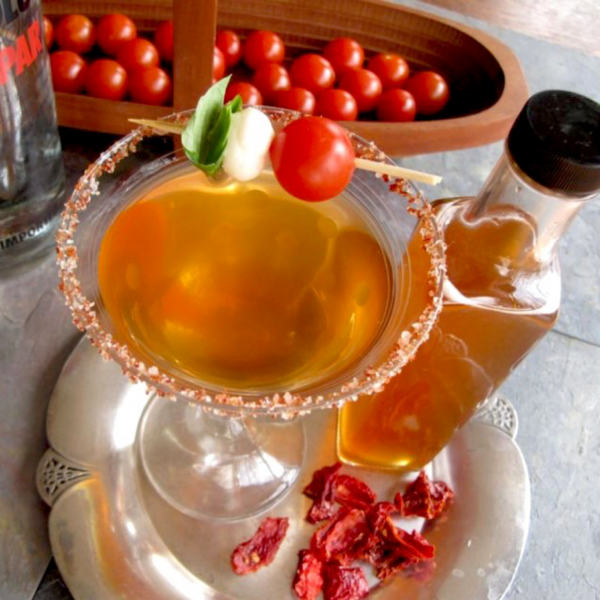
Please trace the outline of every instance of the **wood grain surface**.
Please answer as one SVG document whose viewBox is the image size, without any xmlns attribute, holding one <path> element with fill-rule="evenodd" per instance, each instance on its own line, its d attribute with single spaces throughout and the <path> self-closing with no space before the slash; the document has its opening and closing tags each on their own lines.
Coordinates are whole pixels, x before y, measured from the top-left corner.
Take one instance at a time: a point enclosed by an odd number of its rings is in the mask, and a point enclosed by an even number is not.
<svg viewBox="0 0 600 600">
<path fill-rule="evenodd" d="M 598 32 L 598 26 L 600 22 L 600 0 L 424 0 L 426 3 L 458 12 L 516 31 L 557 44 L 579 49 L 593 56 L 600 56 L 600 36 Z"/>
<path fill-rule="evenodd" d="M 399 156 L 470 147 L 489 143 L 503 138 L 526 100 L 527 88 L 520 64 L 512 51 L 497 39 L 476 29 L 429 14 L 378 0 L 246 0 L 218 0 L 218 26 L 236 30 L 243 36 L 253 29 L 272 29 L 284 38 L 290 57 L 307 50 L 321 52 L 328 41 L 337 37 L 353 37 L 362 44 L 368 57 L 380 51 L 394 51 L 405 57 L 414 71 L 433 70 L 443 75 L 450 84 L 450 102 L 434 119 L 407 123 L 380 123 L 365 114 L 359 122 L 346 124 L 349 128 L 375 143 L 390 155 Z M 123 134 L 131 129 L 129 118 L 156 118 L 162 114 L 193 107 L 199 96 L 210 84 L 212 67 L 212 51 L 217 20 L 217 0 L 174 0 L 172 6 L 175 30 L 174 107 L 146 107 L 126 102 L 118 103 L 81 96 L 57 94 L 58 123 L 65 126 Z M 93 5 L 87 0 L 44 0 L 44 12 L 53 18 L 68 12 L 87 14 L 96 19 L 102 13 L 116 10 L 115 0 L 104 0 Z M 171 0 L 152 0 L 145 14 L 142 0 L 122 0 L 122 11 L 143 20 L 168 15 Z"/>
</svg>

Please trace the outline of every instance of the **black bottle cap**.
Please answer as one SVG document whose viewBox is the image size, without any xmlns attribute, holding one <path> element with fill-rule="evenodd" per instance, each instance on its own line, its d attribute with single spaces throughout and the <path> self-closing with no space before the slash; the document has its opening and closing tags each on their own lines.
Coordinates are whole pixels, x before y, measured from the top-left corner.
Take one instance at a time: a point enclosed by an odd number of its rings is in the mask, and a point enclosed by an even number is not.
<svg viewBox="0 0 600 600">
<path fill-rule="evenodd" d="M 509 150 L 516 163 L 523 172 L 540 185 L 564 194 L 583 195 L 592 194 L 600 189 L 600 105 L 584 96 L 565 91 L 550 90 L 535 94 L 527 102 L 513 125 L 507 140 Z"/>
</svg>

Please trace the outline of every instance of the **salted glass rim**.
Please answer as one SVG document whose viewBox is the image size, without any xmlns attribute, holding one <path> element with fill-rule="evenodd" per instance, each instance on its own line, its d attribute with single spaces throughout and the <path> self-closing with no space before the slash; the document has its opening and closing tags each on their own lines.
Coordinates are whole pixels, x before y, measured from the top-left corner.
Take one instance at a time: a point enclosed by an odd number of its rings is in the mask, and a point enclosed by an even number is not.
<svg viewBox="0 0 600 600">
<path fill-rule="evenodd" d="M 396 342 L 378 367 L 368 367 L 362 374 L 340 383 L 327 393 L 316 395 L 308 393 L 285 390 L 258 397 L 254 393 L 248 396 L 223 389 L 217 392 L 208 385 L 189 387 L 158 366 L 141 362 L 127 345 L 119 342 L 101 326 L 95 303 L 84 295 L 77 273 L 79 258 L 74 238 L 79 222 L 79 213 L 84 212 L 94 196 L 99 195 L 99 178 L 106 173 L 113 173 L 119 162 L 137 151 L 138 145 L 144 138 L 162 134 L 148 127 L 140 127 L 116 142 L 86 169 L 65 205 L 56 238 L 60 282 L 59 287 L 71 312 L 73 322 L 90 340 L 105 360 L 114 359 L 133 383 L 144 382 L 151 391 L 174 400 L 179 399 L 200 404 L 209 409 L 224 414 L 274 414 L 284 418 L 306 413 L 315 408 L 339 407 L 346 401 L 380 391 L 391 378 L 397 375 L 429 335 L 440 313 L 445 275 L 445 248 L 441 231 L 430 204 L 421 192 L 406 180 L 373 174 L 373 178 L 380 179 L 392 191 L 406 199 L 406 210 L 419 220 L 419 229 L 430 263 L 427 279 L 429 301 L 418 317 L 401 331 Z M 372 143 L 349 131 L 357 157 L 396 164 Z M 284 124 L 303 115 L 295 111 L 260 107 L 272 120 Z M 160 120 L 183 123 L 193 111 L 185 111 L 166 116 Z"/>
</svg>

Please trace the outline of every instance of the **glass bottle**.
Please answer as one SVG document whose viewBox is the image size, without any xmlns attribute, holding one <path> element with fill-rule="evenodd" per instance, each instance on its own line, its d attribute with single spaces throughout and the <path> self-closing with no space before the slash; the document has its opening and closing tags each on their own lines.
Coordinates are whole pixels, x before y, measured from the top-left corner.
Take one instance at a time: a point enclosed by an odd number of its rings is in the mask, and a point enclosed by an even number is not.
<svg viewBox="0 0 600 600">
<path fill-rule="evenodd" d="M 437 201 L 435 210 L 442 227 L 447 248 L 447 275 L 444 291 L 444 303 L 439 322 L 415 357 L 382 392 L 346 405 L 340 412 L 338 427 L 338 454 L 344 462 L 372 467 L 414 470 L 422 468 L 447 444 L 456 430 L 469 419 L 480 403 L 491 395 L 556 321 L 560 302 L 560 274 L 557 243 L 581 207 L 600 190 L 600 106 L 587 98 L 569 92 L 549 91 L 536 94 L 528 101 L 509 133 L 504 153 L 477 197 Z M 419 235 L 415 235 L 409 247 L 411 270 L 416 287 L 424 276 L 419 254 Z M 408 319 L 417 308 L 409 304 Z"/>
<path fill-rule="evenodd" d="M 58 133 L 48 54 L 44 44 L 43 20 L 39 0 L 0 0 L 0 271 L 28 260 L 53 245 L 53 234 L 63 200 L 64 176 L 61 149 Z"/>
</svg>

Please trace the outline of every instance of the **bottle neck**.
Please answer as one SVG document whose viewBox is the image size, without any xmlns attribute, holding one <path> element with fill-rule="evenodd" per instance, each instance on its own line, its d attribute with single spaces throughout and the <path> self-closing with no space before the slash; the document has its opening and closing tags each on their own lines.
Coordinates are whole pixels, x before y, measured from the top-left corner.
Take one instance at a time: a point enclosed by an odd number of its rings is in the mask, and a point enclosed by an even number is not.
<svg viewBox="0 0 600 600">
<path fill-rule="evenodd" d="M 504 153 L 493 170 L 480 193 L 474 201 L 466 217 L 471 220 L 509 213 L 524 219 L 530 223 L 534 232 L 533 246 L 523 250 L 529 252 L 533 251 L 536 261 L 546 263 L 552 259 L 558 242 L 579 210 L 593 196 L 573 197 L 557 193 L 538 184 L 521 171 L 512 158 L 509 152 L 506 148 Z"/>
</svg>

